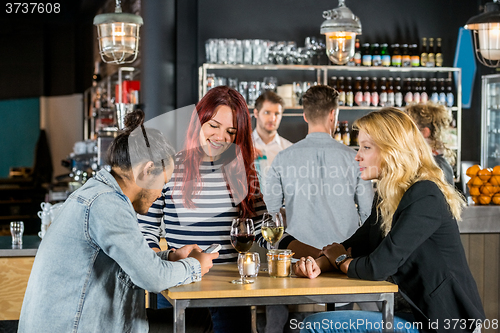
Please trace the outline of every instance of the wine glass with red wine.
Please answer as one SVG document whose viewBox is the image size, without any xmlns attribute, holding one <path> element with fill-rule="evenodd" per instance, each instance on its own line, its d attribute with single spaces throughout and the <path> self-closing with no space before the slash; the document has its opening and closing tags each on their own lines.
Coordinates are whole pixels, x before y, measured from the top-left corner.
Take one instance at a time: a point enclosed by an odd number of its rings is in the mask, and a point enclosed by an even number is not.
<svg viewBox="0 0 500 333">
<path fill-rule="evenodd" d="M 250 250 L 254 242 L 255 238 L 255 232 L 254 225 L 252 219 L 248 218 L 235 218 L 232 222 L 230 234 L 231 243 L 235 250 L 241 253 L 245 253 Z M 233 280 L 232 283 L 241 284 L 252 283 L 241 276 L 241 278 L 237 280 Z"/>
</svg>

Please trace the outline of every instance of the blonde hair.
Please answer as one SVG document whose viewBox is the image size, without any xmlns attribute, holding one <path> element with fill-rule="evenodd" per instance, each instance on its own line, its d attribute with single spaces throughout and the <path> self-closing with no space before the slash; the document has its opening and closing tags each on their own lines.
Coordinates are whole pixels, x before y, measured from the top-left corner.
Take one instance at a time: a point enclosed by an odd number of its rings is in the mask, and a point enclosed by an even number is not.
<svg viewBox="0 0 500 333">
<path fill-rule="evenodd" d="M 410 105 L 405 108 L 406 113 L 412 118 L 419 128 L 427 127 L 430 131 L 430 135 L 427 140 L 432 149 L 436 151 L 442 151 L 445 158 L 451 165 L 455 165 L 456 161 L 456 157 L 454 151 L 445 146 L 444 139 L 445 131 L 449 128 L 452 118 L 448 110 L 445 106 L 429 102 L 425 104 L 416 104 Z"/>
<path fill-rule="evenodd" d="M 354 127 L 366 133 L 380 150 L 380 172 L 377 190 L 381 200 L 378 205 L 382 221 L 381 228 L 385 236 L 391 230 L 393 216 L 405 192 L 415 183 L 422 180 L 429 180 L 435 183 L 444 195 L 450 211 L 456 220 L 460 220 L 462 208 L 466 205 L 463 196 L 445 181 L 443 172 L 436 163 L 432 155 L 431 149 L 415 124 L 407 114 L 395 108 L 384 108 L 379 111 L 372 112 L 354 121 Z"/>
</svg>

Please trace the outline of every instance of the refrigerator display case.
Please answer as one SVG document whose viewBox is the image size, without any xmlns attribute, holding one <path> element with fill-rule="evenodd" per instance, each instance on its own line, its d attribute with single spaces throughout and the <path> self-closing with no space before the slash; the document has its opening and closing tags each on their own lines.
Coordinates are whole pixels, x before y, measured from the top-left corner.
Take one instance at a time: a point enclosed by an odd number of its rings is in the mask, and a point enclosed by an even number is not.
<svg viewBox="0 0 500 333">
<path fill-rule="evenodd" d="M 500 164 L 500 74 L 482 75 L 482 96 L 481 107 L 482 111 L 481 118 L 481 166 L 484 168 L 490 168 Z"/>
</svg>

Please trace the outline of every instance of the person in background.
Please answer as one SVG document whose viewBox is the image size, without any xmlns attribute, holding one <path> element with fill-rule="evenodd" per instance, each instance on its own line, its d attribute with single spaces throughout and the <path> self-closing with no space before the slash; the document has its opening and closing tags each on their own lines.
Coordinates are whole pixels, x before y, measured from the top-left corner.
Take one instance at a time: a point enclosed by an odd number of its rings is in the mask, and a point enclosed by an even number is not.
<svg viewBox="0 0 500 333">
<path fill-rule="evenodd" d="M 281 151 L 291 146 L 292 143 L 279 135 L 277 131 L 281 122 L 285 106 L 284 100 L 278 95 L 272 91 L 266 91 L 258 97 L 255 103 L 254 116 L 256 120 L 256 125 L 252 134 L 252 138 L 257 156 L 257 161 L 260 172 L 260 180 L 263 181 L 276 155 Z"/>
<path fill-rule="evenodd" d="M 230 229 L 233 218 L 242 217 L 250 217 L 254 221 L 257 242 L 264 242 L 260 232 L 259 224 L 266 209 L 262 198 L 259 194 L 259 185 L 256 173 L 252 166 L 254 158 L 251 136 L 251 124 L 250 115 L 244 98 L 235 90 L 226 86 L 219 86 L 209 90 L 205 96 L 199 101 L 193 113 L 187 133 L 185 150 L 176 155 L 175 168 L 171 181 L 165 185 L 160 197 L 153 203 L 148 212 L 138 216 L 141 229 L 150 247 L 156 251 L 160 251 L 159 242 L 163 234 L 172 252 L 187 244 L 194 242 L 204 249 L 214 243 L 221 244 L 220 256 L 213 262 L 218 263 L 236 262 L 238 253 L 230 244 Z M 212 307 L 210 309 L 214 332 L 243 332 L 251 329 L 250 307 Z M 166 306 L 164 297 L 158 294 L 159 308 Z"/>
<path fill-rule="evenodd" d="M 308 134 L 305 139 L 278 153 L 272 164 L 263 187 L 264 200 L 269 211 L 278 211 L 285 201 L 286 206 L 287 224 L 284 236 L 278 244 L 279 248 L 290 248 L 298 258 L 309 255 L 317 257 L 325 245 L 330 244 L 332 238 L 342 240 L 351 236 L 362 222 L 369 216 L 373 199 L 373 191 L 371 183 L 360 178 L 360 171 L 354 159 L 356 151 L 336 141 L 331 137 L 336 128 L 338 113 L 338 92 L 329 86 L 318 85 L 307 90 L 303 97 L 304 118 L 308 125 Z"/>
<path fill-rule="evenodd" d="M 469 269 L 460 237 L 457 221 L 465 204 L 464 198 L 446 181 L 440 168 L 436 165 L 431 151 L 416 125 L 407 114 L 395 108 L 385 108 L 380 111 L 371 113 L 355 121 L 354 125 L 359 131 L 359 149 L 356 158 L 362 171 L 361 177 L 366 180 L 378 180 L 376 205 L 370 216 L 354 235 L 340 244 L 334 243 L 323 248 L 322 255 L 315 260 L 311 257 L 303 258 L 293 267 L 297 276 L 314 278 L 324 271 L 338 269 L 349 277 L 370 280 L 382 280 L 391 276 L 402 294 L 411 306 L 414 318 L 410 320 L 419 324 L 419 329 L 423 332 L 480 332 L 479 325 L 486 319 L 475 281 Z M 305 319 L 309 322 L 338 319 L 339 314 L 325 312 Z M 352 311 L 348 314 L 350 319 L 366 318 L 372 314 L 361 311 Z M 445 323 L 458 321 L 465 324 L 451 328 Z M 430 327 L 429 323 L 438 323 Z"/>
<path fill-rule="evenodd" d="M 437 164 L 442 170 L 444 172 L 445 178 L 451 185 L 454 185 L 454 176 L 452 167 L 456 162 L 456 157 L 454 152 L 445 145 L 444 138 L 446 132 L 452 120 L 450 113 L 444 105 L 429 102 L 425 104 L 413 104 L 405 107 L 405 111 L 413 120 L 431 148 L 435 160 Z"/>
<path fill-rule="evenodd" d="M 279 249 L 290 249 L 295 253 L 295 257 L 309 256 L 318 257 L 323 247 L 331 243 L 334 238 L 339 242 L 351 236 L 362 222 L 369 216 L 373 199 L 373 191 L 371 182 L 360 179 L 360 171 L 354 159 L 356 151 L 334 140 L 332 134 L 336 128 L 338 113 L 338 92 L 328 86 L 318 85 L 310 88 L 303 96 L 304 119 L 308 124 L 308 134 L 305 139 L 278 153 L 270 168 L 263 186 L 264 201 L 270 212 L 278 211 L 285 202 L 286 209 L 286 228 L 283 237 L 278 244 Z M 278 324 L 273 320 L 277 327 L 282 327 L 288 317 L 284 308 L 279 306 L 268 307 L 268 311 L 279 312 L 280 315 L 267 314 L 267 318 L 286 318 Z"/>
<path fill-rule="evenodd" d="M 145 289 L 157 293 L 174 286 L 198 281 L 212 266 L 212 262 L 219 254 L 204 254 L 197 245 L 187 245 L 174 253 L 166 252 L 154 253 L 148 246 L 142 235 L 138 226 L 136 213 L 146 213 L 150 205 L 160 195 L 163 184 L 170 179 L 173 169 L 173 149 L 158 131 L 143 127 L 144 112 L 138 110 L 126 115 L 126 128 L 114 139 L 110 148 L 108 158 L 111 171 L 104 169 L 69 196 L 45 235 L 36 255 L 23 302 L 19 323 L 19 332 L 148 332 L 145 303 Z"/>
</svg>

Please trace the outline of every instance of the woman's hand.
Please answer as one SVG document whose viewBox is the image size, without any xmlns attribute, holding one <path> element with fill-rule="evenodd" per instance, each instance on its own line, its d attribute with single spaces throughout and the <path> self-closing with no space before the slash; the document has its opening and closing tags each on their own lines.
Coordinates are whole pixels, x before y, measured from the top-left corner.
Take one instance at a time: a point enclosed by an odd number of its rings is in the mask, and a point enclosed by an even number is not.
<svg viewBox="0 0 500 333">
<path fill-rule="evenodd" d="M 186 245 L 178 249 L 172 249 L 172 250 L 169 255 L 169 260 L 171 261 L 175 261 L 187 258 L 190 253 L 194 250 L 200 251 L 201 253 L 201 248 L 196 244 L 192 244 L 190 245 Z"/>
<path fill-rule="evenodd" d="M 311 279 L 316 278 L 321 273 L 321 269 L 320 268 L 314 259 L 310 256 L 309 255 L 306 259 L 305 257 L 300 258 L 300 260 L 294 264 L 294 272 L 296 276 L 301 277 L 307 277 Z"/>
<path fill-rule="evenodd" d="M 352 260 L 351 255 L 351 250 L 353 249 L 349 248 L 350 249 L 346 250 L 343 245 L 337 243 L 333 243 L 329 245 L 328 245 L 323 248 L 322 253 L 323 254 L 327 257 L 331 264 L 344 273 L 348 274 L 347 273 L 349 266 Z M 341 254 L 347 254 L 350 258 L 346 260 L 340 265 L 342 267 L 336 267 L 335 261 Z"/>
<path fill-rule="evenodd" d="M 337 243 L 333 243 L 324 247 L 323 246 L 322 252 L 335 267 L 335 261 L 339 256 L 343 254 L 348 254 L 350 257 L 350 253 L 345 249 L 343 245 Z"/>
</svg>

